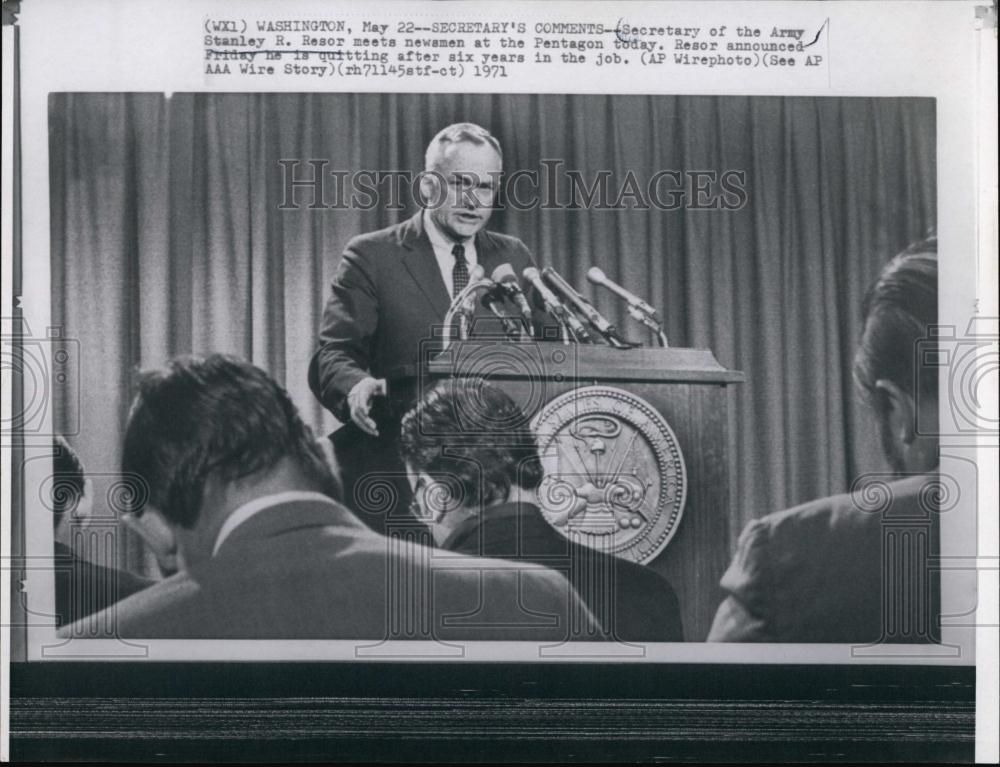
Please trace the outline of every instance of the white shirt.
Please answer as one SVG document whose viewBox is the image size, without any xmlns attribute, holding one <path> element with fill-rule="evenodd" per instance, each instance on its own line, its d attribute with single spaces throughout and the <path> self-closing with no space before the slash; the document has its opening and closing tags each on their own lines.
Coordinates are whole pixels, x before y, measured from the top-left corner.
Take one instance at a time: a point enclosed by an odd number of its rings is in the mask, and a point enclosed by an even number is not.
<svg viewBox="0 0 1000 767">
<path fill-rule="evenodd" d="M 218 534 L 213 547 L 212 556 L 215 556 L 225 540 L 231 535 L 236 528 L 260 512 L 272 507 L 298 501 L 324 502 L 328 504 L 334 503 L 330 497 L 319 492 L 307 491 L 288 491 L 280 493 L 263 496 L 244 504 L 233 511 L 225 521 Z"/>
<path fill-rule="evenodd" d="M 450 297 L 454 299 L 453 290 L 453 268 L 456 262 L 452 250 L 457 243 L 445 235 L 434 222 L 425 208 L 423 214 L 423 225 L 430 241 L 443 280 Z M 465 249 L 465 257 L 470 275 L 474 268 L 478 263 L 477 254 L 475 246 L 475 236 L 462 244 Z"/>
</svg>

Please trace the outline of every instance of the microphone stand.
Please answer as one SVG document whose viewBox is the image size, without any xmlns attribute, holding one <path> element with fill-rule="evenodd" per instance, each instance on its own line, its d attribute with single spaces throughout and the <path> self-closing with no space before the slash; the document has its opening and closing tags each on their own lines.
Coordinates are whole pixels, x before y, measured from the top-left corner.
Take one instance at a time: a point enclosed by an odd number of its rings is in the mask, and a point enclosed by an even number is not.
<svg viewBox="0 0 1000 767">
<path fill-rule="evenodd" d="M 581 295 L 557 272 L 551 267 L 546 267 L 542 272 L 542 276 L 550 282 L 553 290 L 561 295 L 567 312 L 574 312 L 582 316 L 606 343 L 615 348 L 632 348 L 637 345 L 627 341 L 619 336 L 614 326 L 603 317 L 590 302 Z"/>
<path fill-rule="evenodd" d="M 627 303 L 627 311 L 633 319 L 649 328 L 656 336 L 660 346 L 666 349 L 669 345 L 662 324 L 656 314 L 655 308 L 616 283 L 608 279 L 602 270 L 595 266 L 588 270 L 587 279 L 593 283 L 600 285 L 614 293 Z"/>
<path fill-rule="evenodd" d="M 468 284 L 452 301 L 444 321 L 443 347 L 441 351 L 448 349 L 452 342 L 452 329 L 456 316 L 458 316 L 459 340 L 469 340 L 469 322 L 475 310 L 476 296 L 480 293 L 489 293 L 497 289 L 497 283 L 490 279 L 483 277 Z M 488 305 L 493 313 L 500 318 L 505 332 L 511 338 L 518 338 L 522 343 L 531 339 L 530 334 L 526 334 L 522 323 L 516 323 L 510 316 L 503 312 L 496 306 L 494 301 L 490 301 Z"/>
<path fill-rule="evenodd" d="M 443 347 L 442 351 L 448 349 L 452 342 L 452 327 L 457 313 L 459 320 L 459 340 L 467 340 L 469 335 L 469 317 L 473 314 L 475 303 L 475 296 L 478 292 L 491 290 L 495 284 L 491 279 L 484 278 L 470 282 L 452 301 L 444 320 Z"/>
<path fill-rule="evenodd" d="M 500 320 L 505 333 L 508 338 L 523 343 L 532 339 L 526 331 L 524 325 L 524 318 L 520 317 L 521 322 L 516 322 L 512 317 L 499 309 L 494 301 L 489 301 L 488 305 L 490 309 Z"/>
<path fill-rule="evenodd" d="M 557 319 L 561 332 L 561 342 L 565 345 L 570 345 L 572 340 L 575 340 L 575 336 L 571 330 L 567 320 L 561 314 L 550 309 L 549 314 Z"/>
<path fill-rule="evenodd" d="M 586 344 L 593 343 L 593 338 L 586 334 L 586 330 L 579 318 L 574 315 L 573 318 L 578 323 L 583 335 L 581 336 L 570 321 L 569 316 L 573 309 L 567 305 L 551 306 L 546 301 L 546 308 L 549 314 L 554 317 L 559 322 L 562 333 L 562 342 L 565 346 L 571 343 L 581 343 Z"/>
<path fill-rule="evenodd" d="M 663 348 L 669 348 L 668 340 L 661 324 L 655 315 L 650 315 L 629 304 L 627 310 L 631 317 L 651 330 L 657 338 L 659 345 Z"/>
</svg>

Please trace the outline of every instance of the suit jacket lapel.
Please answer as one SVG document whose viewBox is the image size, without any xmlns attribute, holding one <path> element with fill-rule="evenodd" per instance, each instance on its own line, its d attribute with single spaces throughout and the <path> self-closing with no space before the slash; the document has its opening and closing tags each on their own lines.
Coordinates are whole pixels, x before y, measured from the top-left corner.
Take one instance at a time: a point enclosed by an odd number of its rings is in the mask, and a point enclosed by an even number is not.
<svg viewBox="0 0 1000 767">
<path fill-rule="evenodd" d="M 441 547 L 458 553 L 505 558 L 511 558 L 565 554 L 568 543 L 563 541 L 558 533 L 550 527 L 536 506 L 526 503 L 508 503 L 484 509 L 482 513 L 471 517 L 458 524 Z"/>
<path fill-rule="evenodd" d="M 429 303 L 439 321 L 444 319 L 451 302 L 448 291 L 444 283 L 429 239 L 423 228 L 422 217 L 423 211 L 420 211 L 408 221 L 402 236 L 402 244 L 406 250 L 403 260 L 404 266 Z"/>
<path fill-rule="evenodd" d="M 497 245 L 493 237 L 484 229 L 478 232 L 475 237 L 477 257 L 479 265 L 483 268 L 485 277 L 490 278 L 494 269 L 502 263 L 504 263 L 504 258 Z"/>
</svg>

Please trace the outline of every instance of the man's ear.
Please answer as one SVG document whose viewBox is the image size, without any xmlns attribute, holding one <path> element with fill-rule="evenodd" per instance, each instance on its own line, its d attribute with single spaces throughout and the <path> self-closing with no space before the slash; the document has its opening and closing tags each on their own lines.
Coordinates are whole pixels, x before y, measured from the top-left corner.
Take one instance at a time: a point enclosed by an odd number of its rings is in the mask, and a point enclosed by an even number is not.
<svg viewBox="0 0 1000 767">
<path fill-rule="evenodd" d="M 155 507 L 147 506 L 140 515 L 129 514 L 122 517 L 124 524 L 138 534 L 153 552 L 164 576 L 169 576 L 183 568 L 183 564 L 178 545 L 178 539 L 173 528 Z"/>
<path fill-rule="evenodd" d="M 886 416 L 893 438 L 898 441 L 900 445 L 909 445 L 914 441 L 916 434 L 916 415 L 914 399 L 911 395 L 903 390 L 894 382 L 888 379 L 878 379 L 875 385 L 876 389 L 883 395 L 888 405 Z"/>
<path fill-rule="evenodd" d="M 452 484 L 433 477 L 422 470 L 418 475 L 418 480 L 422 486 L 423 500 L 423 511 L 427 516 L 426 521 L 437 523 L 461 506 L 462 498 L 456 498 L 453 494 L 454 488 Z"/>
<path fill-rule="evenodd" d="M 447 198 L 447 192 L 443 190 L 443 179 L 440 173 L 434 170 L 426 170 L 421 172 L 419 179 L 419 188 L 422 205 L 427 208 L 437 208 L 441 206 Z"/>
<path fill-rule="evenodd" d="M 88 477 L 85 481 L 84 492 L 72 514 L 73 521 L 79 524 L 86 524 L 90 522 L 93 514 L 93 486 L 91 481 Z"/>
</svg>

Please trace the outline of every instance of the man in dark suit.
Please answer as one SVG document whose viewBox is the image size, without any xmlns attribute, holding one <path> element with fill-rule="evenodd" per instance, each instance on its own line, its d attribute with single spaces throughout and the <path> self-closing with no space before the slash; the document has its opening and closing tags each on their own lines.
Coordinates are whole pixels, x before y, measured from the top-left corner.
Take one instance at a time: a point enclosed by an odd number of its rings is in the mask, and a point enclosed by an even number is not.
<svg viewBox="0 0 1000 767">
<path fill-rule="evenodd" d="M 53 441 L 53 478 L 51 496 L 54 527 L 55 602 L 57 627 L 72 623 L 152 585 L 156 582 L 123 570 L 101 566 L 78 554 L 76 549 L 85 547 L 88 539 L 86 524 L 92 510 L 92 496 L 81 460 L 63 436 L 56 436 Z"/>
<path fill-rule="evenodd" d="M 937 550 L 938 444 L 938 367 L 928 365 L 917 341 L 929 338 L 929 328 L 937 323 L 937 271 L 936 242 L 930 241 L 914 246 L 887 264 L 865 301 L 865 326 L 853 368 L 857 387 L 874 410 L 876 424 L 888 464 L 898 480 L 882 481 L 867 491 L 821 499 L 751 522 L 741 535 L 736 555 L 720 584 L 729 595 L 720 606 L 709 635 L 709 641 L 904 643 L 936 641 L 939 615 L 939 593 L 932 562 Z"/>
<path fill-rule="evenodd" d="M 468 283 L 470 274 L 478 264 L 489 277 L 497 266 L 508 262 L 517 276 L 534 263 L 525 245 L 515 237 L 486 231 L 502 173 L 502 150 L 496 139 L 482 127 L 464 122 L 442 129 L 428 145 L 419 189 L 425 207 L 407 222 L 353 238 L 348 244 L 334 278 L 319 334 L 319 346 L 309 366 L 309 387 L 324 406 L 346 425 L 332 437 L 343 474 L 348 504 L 353 502 L 361 474 L 378 471 L 390 478 L 401 473 L 397 452 L 398 412 L 392 412 L 381 396 L 387 394 L 386 374 L 394 368 L 417 364 L 424 343 L 424 361 L 441 342 L 434 339 L 434 327 L 441 328 L 452 299 Z M 486 321 L 490 314 L 478 306 L 476 326 L 495 332 L 497 323 Z M 408 491 L 405 481 L 397 481 L 396 493 L 405 509 Z M 385 521 L 366 513 L 363 518 L 379 530 Z M 538 302 L 530 288 L 526 291 L 537 310 Z M 534 321 L 541 328 L 541 314 Z"/>
<path fill-rule="evenodd" d="M 619 641 L 666 642 L 683 640 L 678 599 L 668 582 L 652 570 L 566 538 L 550 525 L 536 504 L 536 490 L 542 479 L 542 464 L 525 415 L 506 393 L 485 381 L 468 377 L 442 381 L 429 388 L 401 421 L 401 451 L 421 517 L 427 522 L 438 545 L 445 550 L 473 557 L 492 557 L 556 569 L 566 575 L 598 622 L 599 635 Z"/>
<path fill-rule="evenodd" d="M 145 375 L 130 415 L 123 447 L 122 471 L 145 479 L 148 491 L 144 503 L 126 516 L 155 552 L 163 570 L 176 574 L 120 603 L 95 621 L 122 637 L 159 638 L 417 639 L 559 641 L 568 637 L 569 615 L 590 618 L 567 582 L 557 574 L 540 568 L 525 574 L 500 561 L 474 573 L 421 544 L 379 537 L 336 500 L 336 484 L 326 457 L 284 390 L 262 371 L 247 363 L 218 354 L 204 359 L 179 358 L 165 370 Z M 477 610 L 482 595 L 497 595 Z"/>
</svg>

